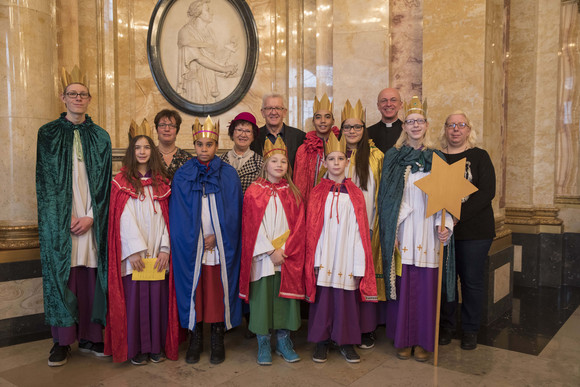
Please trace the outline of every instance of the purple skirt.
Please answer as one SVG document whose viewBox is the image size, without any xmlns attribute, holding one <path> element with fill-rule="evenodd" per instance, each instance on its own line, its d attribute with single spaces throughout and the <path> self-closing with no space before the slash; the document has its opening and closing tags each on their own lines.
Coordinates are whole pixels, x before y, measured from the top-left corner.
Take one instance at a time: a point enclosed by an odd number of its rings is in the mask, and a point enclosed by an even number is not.
<svg viewBox="0 0 580 387">
<path fill-rule="evenodd" d="M 339 345 L 354 344 L 361 344 L 361 331 L 359 319 L 360 306 L 360 294 L 358 290 L 350 291 L 326 287 L 317 286 L 315 303 L 310 304 L 308 326 L 308 341 L 313 342 L 319 342 L 331 339 Z"/>
<path fill-rule="evenodd" d="M 397 300 L 387 302 L 386 309 L 386 336 L 393 339 L 395 348 L 403 348 L 418 345 L 430 352 L 434 351 L 437 282 L 438 270 L 431 268 L 423 268 L 402 264 L 402 276 L 396 278 L 396 284 Z"/>
<path fill-rule="evenodd" d="M 152 353 L 156 354 L 162 352 L 165 346 L 168 321 L 168 286 L 169 282 L 167 278 L 161 281 L 133 281 L 131 275 L 127 275 L 122 278 L 125 296 L 127 320 L 127 330 L 128 358 L 132 358 L 139 353 Z"/>
<path fill-rule="evenodd" d="M 78 324 L 67 327 L 60 327 L 52 326 L 51 331 L 54 342 L 64 346 L 73 344 L 76 341 L 86 340 L 97 343 L 103 342 L 103 326 L 99 324 L 92 322 L 91 319 L 97 272 L 97 268 L 88 268 L 84 266 L 71 267 L 67 286 L 77 298 L 78 312 Z"/>
</svg>

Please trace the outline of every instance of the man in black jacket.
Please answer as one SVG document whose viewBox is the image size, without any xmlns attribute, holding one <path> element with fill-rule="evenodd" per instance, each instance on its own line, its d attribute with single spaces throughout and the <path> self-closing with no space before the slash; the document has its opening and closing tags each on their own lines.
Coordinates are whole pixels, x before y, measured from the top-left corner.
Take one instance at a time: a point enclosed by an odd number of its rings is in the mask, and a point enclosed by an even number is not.
<svg viewBox="0 0 580 387">
<path fill-rule="evenodd" d="M 295 154 L 298 148 L 303 142 L 306 134 L 301 130 L 286 125 L 283 121 L 287 111 L 284 102 L 284 98 L 279 94 L 268 94 L 263 97 L 261 113 L 267 124 L 261 128 L 257 139 L 255 139 L 251 146 L 252 150 L 261 155 L 266 140 L 268 139 L 274 143 L 279 135 L 286 144 L 290 165 L 294 165 Z"/>
</svg>

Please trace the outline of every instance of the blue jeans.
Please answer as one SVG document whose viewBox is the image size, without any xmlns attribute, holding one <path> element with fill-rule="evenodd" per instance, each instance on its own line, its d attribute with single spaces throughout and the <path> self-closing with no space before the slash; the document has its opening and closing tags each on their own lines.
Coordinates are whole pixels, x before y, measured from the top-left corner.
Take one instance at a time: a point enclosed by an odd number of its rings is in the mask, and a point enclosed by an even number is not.
<svg viewBox="0 0 580 387">
<path fill-rule="evenodd" d="M 480 327 L 481 318 L 485 287 L 484 280 L 485 263 L 493 239 L 486 239 L 484 240 L 455 240 L 455 254 L 457 274 L 461 281 L 462 304 L 461 309 L 461 326 L 463 332 L 478 332 Z M 446 302 L 444 297 L 442 298 L 441 309 L 441 318 L 440 325 L 442 329 L 454 331 L 456 327 L 457 283 L 456 284 L 455 295 L 456 293 L 455 301 L 451 302 Z M 442 290 L 442 294 L 445 294 L 445 284 L 443 284 Z"/>
</svg>

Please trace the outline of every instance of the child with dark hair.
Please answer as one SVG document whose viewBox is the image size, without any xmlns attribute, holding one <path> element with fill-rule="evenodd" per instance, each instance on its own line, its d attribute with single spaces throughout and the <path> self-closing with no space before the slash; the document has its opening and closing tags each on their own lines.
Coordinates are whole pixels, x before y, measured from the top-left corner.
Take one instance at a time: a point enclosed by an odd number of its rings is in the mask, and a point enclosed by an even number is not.
<svg viewBox="0 0 580 387">
<path fill-rule="evenodd" d="M 178 323 L 174 284 L 170 259 L 170 243 L 168 223 L 168 201 L 171 191 L 164 166 L 151 138 L 139 134 L 131 139 L 120 171 L 114 179 L 112 184 L 109 220 L 109 304 L 105 340 L 105 352 L 113 355 L 113 361 L 122 362 L 128 359 L 135 365 L 145 365 L 148 360 L 157 363 L 165 360 L 165 356 L 176 361 L 178 354 Z M 154 281 L 134 281 L 132 273 L 144 271 L 147 261 L 154 259 L 154 269 L 165 274 L 162 279 Z"/>
</svg>

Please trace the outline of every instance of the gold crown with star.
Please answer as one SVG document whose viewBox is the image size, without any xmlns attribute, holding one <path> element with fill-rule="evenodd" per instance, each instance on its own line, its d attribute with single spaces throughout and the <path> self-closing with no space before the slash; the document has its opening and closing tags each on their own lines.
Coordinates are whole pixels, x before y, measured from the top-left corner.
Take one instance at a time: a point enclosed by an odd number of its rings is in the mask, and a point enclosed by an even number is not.
<svg viewBox="0 0 580 387">
<path fill-rule="evenodd" d="M 64 66 L 61 70 L 61 82 L 63 89 L 63 94 L 67 87 L 67 86 L 73 83 L 80 83 L 84 85 L 89 89 L 88 76 L 82 73 L 78 65 L 75 65 L 71 72 L 67 72 Z"/>
<path fill-rule="evenodd" d="M 267 138 L 265 142 L 263 151 L 263 155 L 264 161 L 276 154 L 282 154 L 287 156 L 287 148 L 284 142 L 281 137 L 277 137 L 276 141 L 274 144 Z"/>
<path fill-rule="evenodd" d="M 353 108 L 348 98 L 341 113 L 341 122 L 343 122 L 347 119 L 352 118 L 358 119 L 364 123 L 366 120 L 366 111 L 363 107 L 360 98 L 357 102 Z"/>
<path fill-rule="evenodd" d="M 324 145 L 325 156 L 333 152 L 340 152 L 346 154 L 346 150 L 347 146 L 346 141 L 346 136 L 342 136 L 340 142 L 337 138 L 333 132 L 331 131 L 328 139 Z"/>
<path fill-rule="evenodd" d="M 129 138 L 129 142 L 133 138 L 140 135 L 144 135 L 149 137 L 152 138 L 152 129 L 147 120 L 145 119 L 144 118 L 140 126 L 133 120 L 131 122 L 128 133 Z"/>
<path fill-rule="evenodd" d="M 414 96 L 408 103 L 404 101 L 404 117 L 405 119 L 408 115 L 416 113 L 421 114 L 427 119 L 427 98 L 422 103 L 418 96 Z"/>
<path fill-rule="evenodd" d="M 314 100 L 313 111 L 314 115 L 317 111 L 322 110 L 326 110 L 333 114 L 333 104 L 334 103 L 330 102 L 329 98 L 326 93 L 325 93 L 321 99 L 319 101 L 316 96 Z"/>
<path fill-rule="evenodd" d="M 219 119 L 215 125 L 214 124 L 209 115 L 208 115 L 203 125 L 203 127 L 197 118 L 192 126 L 193 139 L 194 143 L 199 139 L 203 138 L 207 138 L 212 139 L 218 142 L 219 136 Z"/>
</svg>

